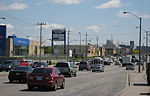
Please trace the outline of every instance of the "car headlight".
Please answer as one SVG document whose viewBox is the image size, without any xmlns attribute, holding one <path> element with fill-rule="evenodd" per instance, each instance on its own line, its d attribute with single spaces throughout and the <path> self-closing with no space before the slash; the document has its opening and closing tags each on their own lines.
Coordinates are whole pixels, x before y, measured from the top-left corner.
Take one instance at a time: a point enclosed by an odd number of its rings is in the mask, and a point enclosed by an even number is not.
<svg viewBox="0 0 150 96">
<path fill-rule="evenodd" d="M 11 66 L 8 66 L 8 68 L 11 68 Z"/>
</svg>

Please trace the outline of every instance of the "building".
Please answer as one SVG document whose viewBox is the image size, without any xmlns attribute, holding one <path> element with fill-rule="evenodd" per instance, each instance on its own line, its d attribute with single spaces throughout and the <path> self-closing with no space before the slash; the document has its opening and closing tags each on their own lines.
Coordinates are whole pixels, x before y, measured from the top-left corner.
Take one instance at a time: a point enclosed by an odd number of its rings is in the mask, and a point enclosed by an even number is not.
<svg viewBox="0 0 150 96">
<path fill-rule="evenodd" d="M 109 56 L 118 54 L 119 52 L 119 45 L 117 44 L 112 40 L 107 40 L 106 44 L 102 46 L 106 49 L 106 53 L 105 51 L 106 55 L 108 55 Z"/>
<path fill-rule="evenodd" d="M 8 38 L 6 40 L 6 56 L 9 57 L 16 57 L 31 56 L 36 56 L 40 54 L 40 42 L 36 41 L 34 41 L 24 38 L 18 38 L 15 36 L 8 36 Z M 44 54 L 44 50 L 42 49 L 41 53 Z"/>
</svg>

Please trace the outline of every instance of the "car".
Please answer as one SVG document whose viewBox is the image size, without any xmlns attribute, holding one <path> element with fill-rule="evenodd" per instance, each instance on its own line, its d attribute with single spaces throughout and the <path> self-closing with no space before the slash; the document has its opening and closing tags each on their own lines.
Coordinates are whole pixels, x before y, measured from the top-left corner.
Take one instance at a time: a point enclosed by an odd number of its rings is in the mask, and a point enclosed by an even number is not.
<svg viewBox="0 0 150 96">
<path fill-rule="evenodd" d="M 88 61 L 81 61 L 79 65 L 79 71 L 88 70 L 86 71 L 91 71 L 91 63 L 90 65 Z"/>
<path fill-rule="evenodd" d="M 135 65 L 131 63 L 127 63 L 129 64 L 126 64 L 126 70 L 134 70 L 135 69 Z"/>
<path fill-rule="evenodd" d="M 115 65 L 121 65 L 121 62 L 119 60 L 115 60 Z"/>
<path fill-rule="evenodd" d="M 28 66 L 19 66 L 15 68 L 9 72 L 8 78 L 10 83 L 11 83 L 15 80 L 19 80 L 19 82 L 26 82 L 27 80 L 28 73 L 29 74 L 33 71 L 32 67 Z"/>
<path fill-rule="evenodd" d="M 110 66 L 111 64 L 108 60 L 104 60 L 104 65 L 106 65 Z"/>
<path fill-rule="evenodd" d="M 59 70 L 55 67 L 37 67 L 39 68 L 35 68 L 32 73 L 29 74 L 27 80 L 27 85 L 29 90 L 33 90 L 35 86 L 36 87 L 44 87 L 48 89 L 48 90 L 52 90 L 51 89 L 55 91 L 56 91 L 59 86 L 61 89 L 64 89 L 65 85 L 65 80 L 64 76 L 60 74 Z"/>
<path fill-rule="evenodd" d="M 61 73 L 62 74 L 65 76 L 68 76 L 68 74 L 71 78 L 72 76 L 76 77 L 77 71 L 77 67 L 75 63 L 73 62 L 57 62 L 55 66 L 55 67 L 59 68 L 58 69 Z"/>
<path fill-rule="evenodd" d="M 92 71 L 93 72 L 97 71 L 100 72 L 104 72 L 104 65 L 102 64 L 93 64 Z"/>
<path fill-rule="evenodd" d="M 0 68 L 0 72 L 4 70 L 7 72 L 16 67 L 19 66 L 19 62 L 15 60 L 4 60 L 1 65 Z"/>
<path fill-rule="evenodd" d="M 32 65 L 33 68 L 40 67 L 48 67 L 48 64 L 44 62 L 34 62 Z"/>
<path fill-rule="evenodd" d="M 29 66 L 30 64 L 28 62 L 22 61 L 19 63 L 19 66 Z"/>
</svg>

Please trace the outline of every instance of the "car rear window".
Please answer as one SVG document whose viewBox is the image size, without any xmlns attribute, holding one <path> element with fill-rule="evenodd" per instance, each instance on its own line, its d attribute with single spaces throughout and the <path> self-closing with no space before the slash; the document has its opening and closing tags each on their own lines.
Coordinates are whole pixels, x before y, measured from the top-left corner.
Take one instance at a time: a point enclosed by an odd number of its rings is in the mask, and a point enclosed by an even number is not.
<svg viewBox="0 0 150 96">
<path fill-rule="evenodd" d="M 44 73 L 48 74 L 52 73 L 52 69 L 48 68 L 38 68 L 34 69 L 32 73 Z"/>
<path fill-rule="evenodd" d="M 4 61 L 3 64 L 12 64 L 13 61 Z"/>
<path fill-rule="evenodd" d="M 69 63 L 58 63 L 57 62 L 56 67 L 69 67 L 68 64 Z"/>
</svg>

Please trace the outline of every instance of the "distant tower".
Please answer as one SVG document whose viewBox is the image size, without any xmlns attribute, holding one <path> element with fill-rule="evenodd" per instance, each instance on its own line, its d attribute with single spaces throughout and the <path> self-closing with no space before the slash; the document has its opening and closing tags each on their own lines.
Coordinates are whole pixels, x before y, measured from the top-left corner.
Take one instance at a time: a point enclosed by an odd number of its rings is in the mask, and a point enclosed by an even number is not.
<svg viewBox="0 0 150 96">
<path fill-rule="evenodd" d="M 130 41 L 130 52 L 133 53 L 134 45 L 134 41 Z"/>
</svg>

